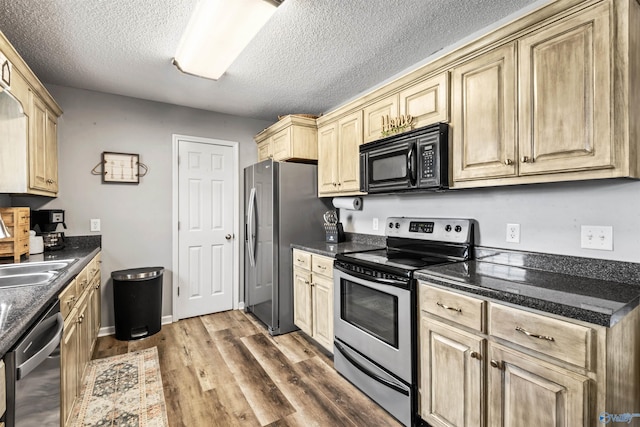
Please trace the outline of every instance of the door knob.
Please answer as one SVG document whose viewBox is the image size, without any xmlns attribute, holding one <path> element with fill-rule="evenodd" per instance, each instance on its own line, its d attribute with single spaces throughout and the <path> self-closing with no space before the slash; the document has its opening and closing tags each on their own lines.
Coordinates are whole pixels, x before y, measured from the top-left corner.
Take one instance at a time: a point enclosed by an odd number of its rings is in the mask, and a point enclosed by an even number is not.
<svg viewBox="0 0 640 427">
<path fill-rule="evenodd" d="M 226 240 L 230 240 L 232 239 L 232 235 L 231 234 L 227 234 L 225 237 Z"/>
</svg>

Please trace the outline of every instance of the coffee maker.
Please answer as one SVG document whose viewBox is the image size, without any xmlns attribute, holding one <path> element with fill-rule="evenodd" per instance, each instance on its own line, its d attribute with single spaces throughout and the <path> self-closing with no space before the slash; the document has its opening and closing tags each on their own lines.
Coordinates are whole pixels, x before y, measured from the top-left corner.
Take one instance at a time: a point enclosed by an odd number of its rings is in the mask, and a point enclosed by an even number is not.
<svg viewBox="0 0 640 427">
<path fill-rule="evenodd" d="M 56 230 L 60 223 L 66 229 L 64 210 L 56 209 L 45 209 L 45 210 L 31 211 L 31 228 L 36 231 L 37 235 L 42 236 L 44 249 L 46 251 L 51 251 L 63 249 L 65 247 L 64 238 L 64 233 Z"/>
</svg>

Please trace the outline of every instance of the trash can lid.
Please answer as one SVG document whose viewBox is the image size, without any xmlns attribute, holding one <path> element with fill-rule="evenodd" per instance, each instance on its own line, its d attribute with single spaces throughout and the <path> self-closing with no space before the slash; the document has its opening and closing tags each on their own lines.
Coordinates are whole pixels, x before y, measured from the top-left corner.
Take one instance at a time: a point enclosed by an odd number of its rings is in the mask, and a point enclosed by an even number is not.
<svg viewBox="0 0 640 427">
<path fill-rule="evenodd" d="M 142 268 L 129 269 L 125 270 L 113 271 L 111 274 L 112 279 L 116 280 L 125 281 L 133 281 L 153 278 L 162 275 L 165 267 L 146 267 Z"/>
</svg>

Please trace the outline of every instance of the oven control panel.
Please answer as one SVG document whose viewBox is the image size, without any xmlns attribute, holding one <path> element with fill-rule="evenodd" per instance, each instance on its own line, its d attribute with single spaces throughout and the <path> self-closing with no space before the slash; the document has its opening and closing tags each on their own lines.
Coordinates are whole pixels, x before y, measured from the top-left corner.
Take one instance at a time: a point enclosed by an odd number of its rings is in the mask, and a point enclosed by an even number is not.
<svg viewBox="0 0 640 427">
<path fill-rule="evenodd" d="M 470 219 L 421 218 L 403 217 L 389 217 L 386 222 L 387 224 L 385 235 L 389 237 L 396 237 L 456 243 L 468 243 L 473 241 L 474 225 L 474 221 Z"/>
</svg>

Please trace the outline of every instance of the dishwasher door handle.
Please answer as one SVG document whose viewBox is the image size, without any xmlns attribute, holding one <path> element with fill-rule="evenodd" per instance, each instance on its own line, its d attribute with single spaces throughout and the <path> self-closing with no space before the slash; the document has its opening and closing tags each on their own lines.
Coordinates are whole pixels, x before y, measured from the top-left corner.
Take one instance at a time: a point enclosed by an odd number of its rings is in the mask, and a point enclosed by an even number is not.
<svg viewBox="0 0 640 427">
<path fill-rule="evenodd" d="M 56 326 L 56 331 L 51 340 L 47 343 L 30 358 L 19 365 L 16 369 L 17 373 L 16 377 L 18 381 L 26 376 L 50 356 L 58 346 L 62 339 L 64 324 L 64 320 L 60 312 L 55 314 Z"/>
</svg>

